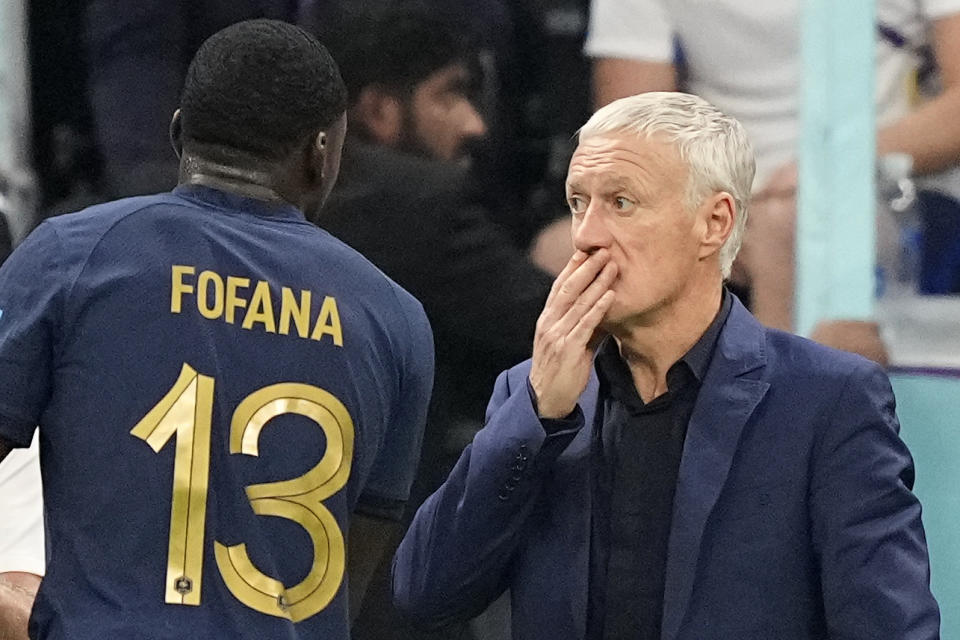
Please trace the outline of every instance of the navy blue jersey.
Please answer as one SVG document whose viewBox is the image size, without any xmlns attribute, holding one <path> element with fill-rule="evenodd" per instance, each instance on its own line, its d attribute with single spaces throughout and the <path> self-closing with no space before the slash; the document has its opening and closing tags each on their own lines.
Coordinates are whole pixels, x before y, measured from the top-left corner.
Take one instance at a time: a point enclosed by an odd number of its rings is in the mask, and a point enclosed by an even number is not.
<svg viewBox="0 0 960 640">
<path fill-rule="evenodd" d="M 349 517 L 354 510 L 391 516 L 406 498 L 416 465 L 433 373 L 433 338 L 420 304 L 353 250 L 307 221 L 295 208 L 268 204 L 201 187 L 181 187 L 169 194 L 122 200 L 44 222 L 0 269 L 0 438 L 25 447 L 39 424 L 48 532 L 48 565 L 31 620 L 31 637 L 79 640 L 109 638 L 349 638 L 345 567 Z"/>
</svg>

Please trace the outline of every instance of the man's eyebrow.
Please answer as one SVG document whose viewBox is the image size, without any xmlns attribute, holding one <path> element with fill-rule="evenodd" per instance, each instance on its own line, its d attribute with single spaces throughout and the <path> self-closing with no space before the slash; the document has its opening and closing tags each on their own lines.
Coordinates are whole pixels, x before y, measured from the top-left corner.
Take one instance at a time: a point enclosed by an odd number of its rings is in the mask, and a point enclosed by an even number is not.
<svg viewBox="0 0 960 640">
<path fill-rule="evenodd" d="M 623 177 L 611 177 L 600 181 L 598 185 L 599 189 L 604 192 L 609 193 L 628 190 L 632 190 L 631 184 L 629 180 Z M 583 186 L 577 181 L 571 181 L 566 183 L 567 190 L 579 191 L 583 190 Z"/>
<path fill-rule="evenodd" d="M 622 177 L 618 177 L 604 182 L 602 185 L 606 190 L 613 191 L 621 191 L 630 189 L 630 181 Z"/>
</svg>

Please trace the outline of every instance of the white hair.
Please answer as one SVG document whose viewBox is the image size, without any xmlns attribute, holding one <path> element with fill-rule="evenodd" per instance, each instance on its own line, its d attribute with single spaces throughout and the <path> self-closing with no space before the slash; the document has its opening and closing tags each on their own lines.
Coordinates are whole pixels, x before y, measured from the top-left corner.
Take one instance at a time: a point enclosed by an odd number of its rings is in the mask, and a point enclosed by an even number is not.
<svg viewBox="0 0 960 640">
<path fill-rule="evenodd" d="M 741 246 L 755 171 L 755 161 L 753 149 L 741 124 L 698 96 L 675 92 L 649 92 L 616 100 L 597 111 L 579 131 L 579 140 L 610 133 L 630 132 L 646 137 L 661 136 L 676 146 L 689 171 L 686 199 L 688 208 L 693 209 L 712 193 L 727 192 L 732 196 L 736 207 L 734 228 L 720 251 L 721 270 L 723 278 L 729 277 L 733 262 Z"/>
</svg>

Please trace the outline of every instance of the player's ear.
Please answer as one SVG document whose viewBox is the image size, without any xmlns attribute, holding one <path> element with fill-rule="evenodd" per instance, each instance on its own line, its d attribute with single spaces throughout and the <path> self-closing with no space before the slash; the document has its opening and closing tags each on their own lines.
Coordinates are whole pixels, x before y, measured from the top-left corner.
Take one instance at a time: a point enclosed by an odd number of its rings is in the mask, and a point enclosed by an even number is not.
<svg viewBox="0 0 960 640">
<path fill-rule="evenodd" d="M 328 137 L 326 131 L 319 131 L 314 139 L 314 146 L 317 152 L 325 156 L 327 147 L 327 141 Z"/>
<path fill-rule="evenodd" d="M 328 151 L 328 135 L 326 131 L 322 130 L 316 133 L 311 139 L 307 151 L 307 179 L 311 184 L 312 187 L 319 185 L 323 179 L 326 162 L 326 158 Z"/>
<path fill-rule="evenodd" d="M 182 157 L 182 127 L 181 110 L 177 109 L 174 113 L 169 128 L 169 135 L 171 144 L 178 159 Z"/>
<path fill-rule="evenodd" d="M 301 163 L 302 178 L 305 188 L 309 191 L 314 191 L 321 187 L 323 182 L 326 158 L 328 147 L 328 135 L 326 131 L 320 130 L 308 138 L 302 149 Z"/>
</svg>

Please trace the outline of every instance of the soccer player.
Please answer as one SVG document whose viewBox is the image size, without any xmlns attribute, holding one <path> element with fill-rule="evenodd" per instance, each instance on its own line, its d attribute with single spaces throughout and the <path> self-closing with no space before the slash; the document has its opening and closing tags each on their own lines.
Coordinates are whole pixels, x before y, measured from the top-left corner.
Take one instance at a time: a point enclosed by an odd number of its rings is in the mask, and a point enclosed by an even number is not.
<svg viewBox="0 0 960 640">
<path fill-rule="evenodd" d="M 347 575 L 378 560 L 365 542 L 379 540 L 384 521 L 397 516 L 413 476 L 433 373 L 431 331 L 419 303 L 354 251 L 305 220 L 302 211 L 323 201 L 336 179 L 345 128 L 346 93 L 335 64 L 315 38 L 289 24 L 260 20 L 232 25 L 205 41 L 191 64 L 171 132 L 181 162 L 179 186 L 171 193 L 114 202 L 44 222 L 13 254 L 0 274 L 0 458 L 15 446 L 27 446 L 38 423 L 50 554 L 30 623 L 31 636 L 44 639 L 159 638 L 348 638 Z"/>
</svg>

